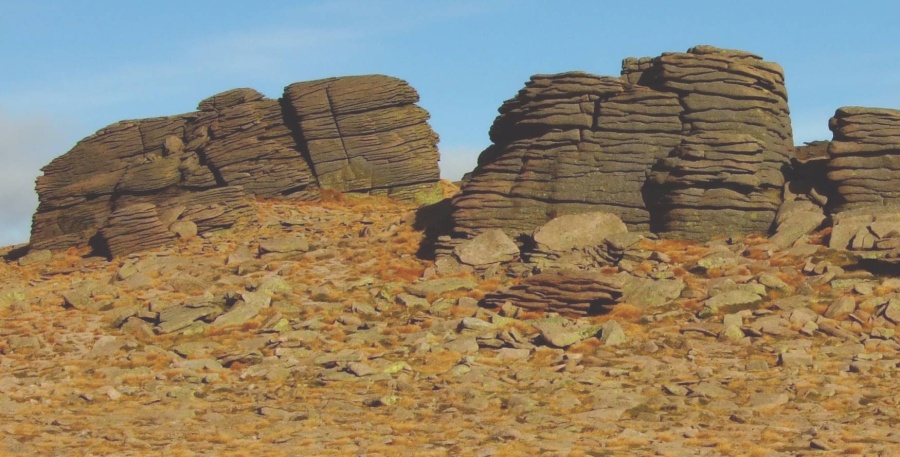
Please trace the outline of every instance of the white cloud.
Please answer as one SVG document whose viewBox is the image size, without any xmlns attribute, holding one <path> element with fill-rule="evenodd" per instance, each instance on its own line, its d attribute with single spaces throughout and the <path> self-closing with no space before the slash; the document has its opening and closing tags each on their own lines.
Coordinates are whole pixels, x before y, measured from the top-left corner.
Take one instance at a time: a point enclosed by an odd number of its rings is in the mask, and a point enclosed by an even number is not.
<svg viewBox="0 0 900 457">
<path fill-rule="evenodd" d="M 441 177 L 455 181 L 460 180 L 464 174 L 470 172 L 476 167 L 478 157 L 484 148 L 480 147 L 466 146 L 442 146 L 440 150 L 441 157 L 440 161 Z"/>
<path fill-rule="evenodd" d="M 44 117 L 34 117 L 23 119 L 16 119 L 0 113 L 0 163 L 4 163 L 0 170 L 0 195 L 2 199 L 0 206 L 0 245 L 8 245 L 26 242 L 29 238 L 31 217 L 37 206 L 38 199 L 34 189 L 36 177 L 40 174 L 39 168 L 47 163 L 48 158 L 59 154 L 70 146 L 66 141 L 65 128 L 50 118 Z"/>
</svg>

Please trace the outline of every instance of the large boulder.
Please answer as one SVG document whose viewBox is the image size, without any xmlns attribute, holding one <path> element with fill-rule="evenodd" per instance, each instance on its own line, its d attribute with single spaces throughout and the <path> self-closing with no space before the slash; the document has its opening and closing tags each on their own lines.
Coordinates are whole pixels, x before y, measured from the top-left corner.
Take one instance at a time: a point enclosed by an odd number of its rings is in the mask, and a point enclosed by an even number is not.
<svg viewBox="0 0 900 457">
<path fill-rule="evenodd" d="M 370 75 L 329 79 L 291 84 L 285 89 L 284 102 L 291 114 L 304 143 L 302 147 L 307 152 L 320 186 L 343 192 L 371 192 L 385 194 L 396 198 L 425 201 L 433 194 L 440 198 L 437 142 L 438 137 L 427 123 L 430 113 L 415 104 L 419 98 L 418 93 L 405 81 L 383 75 Z"/>
<path fill-rule="evenodd" d="M 782 68 L 749 53 L 698 46 L 685 53 L 668 53 L 656 58 L 625 59 L 621 77 L 603 77 L 577 72 L 534 76 L 515 98 L 504 102 L 490 132 L 493 144 L 480 155 L 478 166 L 453 202 L 454 237 L 468 238 L 490 228 L 500 228 L 515 238 L 558 216 L 599 210 L 616 214 L 631 230 L 645 231 L 651 228 L 671 236 L 700 239 L 719 233 L 765 233 L 770 227 L 780 203 L 781 170 L 794 152 Z M 651 182 L 646 179 L 659 159 L 667 159 L 657 167 Z"/>
<path fill-rule="evenodd" d="M 195 224 L 199 233 L 231 226 L 252 214 L 248 196 L 314 199 L 320 187 L 341 191 L 381 193 L 408 200 L 420 199 L 424 193 L 439 192 L 437 137 L 427 124 L 428 113 L 415 105 L 419 95 L 404 81 L 381 75 L 332 79 L 288 86 L 283 100 L 268 99 L 254 89 L 233 89 L 200 101 L 198 111 L 174 116 L 117 122 L 80 141 L 73 149 L 45 166 L 36 187 L 40 202 L 32 223 L 31 247 L 35 249 L 61 249 L 92 244 L 118 255 L 164 244 L 172 239 L 170 227 L 179 220 Z M 332 151 L 318 147 L 325 144 L 346 144 L 346 160 L 332 159 Z M 338 130 L 321 133 L 328 121 Z"/>
<path fill-rule="evenodd" d="M 627 226 L 616 215 L 602 212 L 591 212 L 562 216 L 554 219 L 536 229 L 532 237 L 538 251 L 547 252 L 563 252 L 575 249 L 587 248 L 601 245 L 610 235 L 627 232 Z"/>
</svg>

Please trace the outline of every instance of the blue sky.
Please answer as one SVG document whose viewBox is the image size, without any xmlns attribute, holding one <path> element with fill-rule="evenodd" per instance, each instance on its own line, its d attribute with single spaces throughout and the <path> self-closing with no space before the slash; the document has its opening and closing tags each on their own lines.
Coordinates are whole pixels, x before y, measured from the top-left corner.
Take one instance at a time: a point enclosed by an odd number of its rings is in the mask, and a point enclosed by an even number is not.
<svg viewBox="0 0 900 457">
<path fill-rule="evenodd" d="M 0 0 L 0 160 L 0 245 L 26 242 L 36 199 L 33 182 L 41 166 L 68 150 L 80 139 L 117 120 L 183 113 L 194 110 L 199 99 L 233 87 L 252 87 L 274 98 L 291 82 L 341 75 L 383 73 L 406 79 L 421 93 L 421 105 L 432 113 L 431 125 L 440 134 L 443 176 L 456 179 L 474 167 L 477 154 L 490 143 L 486 134 L 502 101 L 514 95 L 532 74 L 577 70 L 617 76 L 623 57 L 652 56 L 704 44 L 752 51 L 785 67 L 796 143 L 831 137 L 826 123 L 837 107 L 848 105 L 900 108 L 900 27 L 900 1 L 758 0 L 752 2 L 644 0 L 625 1 L 401 0 L 273 1 L 175 1 L 131 2 L 98 0 L 38 1 Z"/>
</svg>

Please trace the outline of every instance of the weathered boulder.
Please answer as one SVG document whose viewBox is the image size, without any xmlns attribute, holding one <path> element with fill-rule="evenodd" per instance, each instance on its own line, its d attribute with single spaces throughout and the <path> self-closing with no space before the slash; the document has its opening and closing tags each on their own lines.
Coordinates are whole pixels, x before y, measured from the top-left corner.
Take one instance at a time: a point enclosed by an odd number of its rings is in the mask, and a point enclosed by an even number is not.
<svg viewBox="0 0 900 457">
<path fill-rule="evenodd" d="M 674 237 L 701 239 L 720 233 L 767 233 L 779 206 L 784 179 L 781 170 L 794 152 L 782 69 L 749 53 L 700 46 L 683 53 L 668 53 L 656 58 L 625 59 L 621 77 L 602 77 L 579 72 L 534 76 L 515 98 L 504 102 L 490 132 L 493 143 L 480 157 L 478 166 L 453 202 L 454 237 L 468 238 L 490 228 L 501 228 L 513 237 L 525 234 L 549 220 L 563 215 L 595 211 L 615 213 L 631 230 L 645 231 L 651 228 Z M 646 182 L 650 169 L 661 159 L 668 159 L 656 167 L 652 182 Z"/>
<path fill-rule="evenodd" d="M 600 212 L 585 213 L 568 215 L 555 218 L 535 230 L 532 237 L 535 243 L 537 250 L 545 252 L 559 252 L 601 245 L 609 235 L 627 232 L 627 227 L 615 214 Z"/>
<path fill-rule="evenodd" d="M 163 245 L 173 240 L 174 236 L 161 222 L 155 205 L 148 203 L 131 205 L 114 211 L 109 217 L 105 225 L 100 231 L 109 251 L 112 256 L 119 256 L 138 251 L 149 249 Z"/>
<path fill-rule="evenodd" d="M 198 233 L 228 227 L 253 214 L 247 196 L 316 199 L 318 187 L 342 191 L 382 193 L 406 200 L 422 199 L 424 192 L 439 192 L 437 138 L 426 122 L 429 114 L 415 105 L 419 95 L 405 82 L 389 76 L 372 76 L 337 78 L 288 86 L 283 100 L 268 99 L 254 89 L 233 89 L 200 101 L 199 111 L 174 116 L 117 122 L 80 141 L 73 149 L 45 166 L 36 186 L 40 202 L 32 223 L 31 248 L 56 249 L 99 243 L 117 255 L 168 243 L 170 228 L 181 234 L 194 223 Z M 345 160 L 331 157 L 336 153 L 323 145 L 346 144 Z M 329 121 L 335 129 L 321 129 Z"/>
<path fill-rule="evenodd" d="M 560 270 L 553 272 L 542 273 L 528 278 L 521 283 L 486 295 L 481 302 L 487 307 L 499 307 L 508 302 L 523 309 L 554 312 L 570 315 L 579 315 L 596 314 L 604 311 L 606 307 L 614 304 L 621 298 L 627 278 L 623 275 L 608 275 L 595 271 Z"/>
<path fill-rule="evenodd" d="M 884 206 L 900 204 L 900 143 L 900 110 L 854 107 L 844 107 L 837 110 L 834 116 L 830 119 L 829 126 L 834 136 L 828 148 L 827 177 L 835 185 L 836 201 L 833 208 L 835 212 L 878 206 Z"/>
<path fill-rule="evenodd" d="M 501 230 L 497 229 L 493 229 L 484 232 L 473 238 L 455 247 L 453 254 L 461 263 L 475 267 L 484 267 L 495 264 L 512 261 L 520 254 L 519 247 Z"/>
<path fill-rule="evenodd" d="M 229 186 L 241 185 L 248 194 L 264 197 L 273 197 L 298 193 L 295 197 L 304 198 L 311 187 L 315 187 L 316 180 L 308 163 L 299 150 L 292 130 L 285 122 L 285 114 L 279 101 L 266 98 L 252 89 L 235 89 L 211 97 L 199 103 L 201 111 L 189 124 L 185 139 L 187 150 L 197 150 L 198 157 L 202 157 L 215 179 Z M 205 170 L 200 173 L 192 173 L 191 177 L 196 186 L 209 179 Z"/>
<path fill-rule="evenodd" d="M 284 104 L 290 111 L 320 186 L 343 192 L 368 192 L 385 194 L 399 199 L 427 201 L 433 193 L 440 199 L 437 141 L 438 137 L 427 124 L 429 113 L 415 104 L 419 98 L 418 94 L 406 81 L 382 75 L 371 75 L 328 79 L 291 84 L 285 89 Z"/>
</svg>

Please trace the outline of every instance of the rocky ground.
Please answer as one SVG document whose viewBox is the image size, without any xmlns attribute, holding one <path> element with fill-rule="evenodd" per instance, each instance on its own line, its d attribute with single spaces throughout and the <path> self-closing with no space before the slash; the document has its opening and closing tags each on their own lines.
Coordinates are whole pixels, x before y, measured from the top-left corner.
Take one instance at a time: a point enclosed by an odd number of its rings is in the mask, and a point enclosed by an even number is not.
<svg viewBox="0 0 900 457">
<path fill-rule="evenodd" d="M 377 199 L 334 196 L 324 203 L 256 202 L 259 221 L 236 229 L 181 240 L 176 246 L 108 261 L 74 250 L 49 255 L 40 252 L 0 266 L 0 453 L 15 455 L 567 455 L 776 456 L 848 454 L 895 455 L 900 443 L 897 385 L 900 311 L 900 279 L 859 268 L 855 260 L 821 246 L 824 232 L 787 250 L 776 250 L 763 237 L 698 243 L 646 240 L 637 245 L 636 259 L 608 268 L 648 279 L 679 278 L 686 286 L 676 300 L 656 307 L 622 302 L 598 316 L 574 317 L 507 306 L 478 307 L 480 298 L 521 281 L 522 263 L 478 273 L 437 274 L 434 262 L 416 257 L 423 234 L 414 228 L 414 208 Z"/>
</svg>

